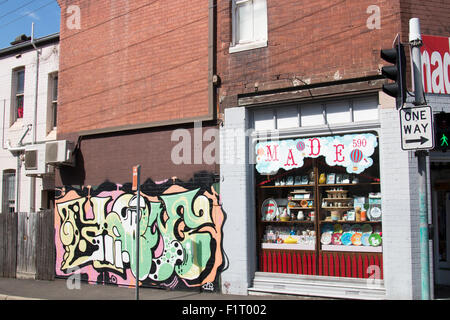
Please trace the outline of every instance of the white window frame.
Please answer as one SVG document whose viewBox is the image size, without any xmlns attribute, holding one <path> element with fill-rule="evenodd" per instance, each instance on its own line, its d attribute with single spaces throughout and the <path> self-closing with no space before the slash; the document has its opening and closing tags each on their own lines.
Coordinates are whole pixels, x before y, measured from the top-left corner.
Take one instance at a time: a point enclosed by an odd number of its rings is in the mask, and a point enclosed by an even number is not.
<svg viewBox="0 0 450 320">
<path fill-rule="evenodd" d="M 55 116 L 55 110 L 57 115 L 58 101 L 58 72 L 53 72 L 48 75 L 48 97 L 47 120 L 47 133 L 51 132 L 51 131 L 56 129 L 56 124 L 57 124 L 54 118 Z M 54 95 L 55 93 L 55 88 L 56 90 L 56 100 Z"/>
<path fill-rule="evenodd" d="M 267 0 L 232 0 L 232 43 L 230 44 L 229 53 L 239 52 L 242 51 L 255 49 L 259 48 L 266 47 L 268 42 L 268 30 L 267 7 Z M 251 39 L 241 40 L 238 39 L 239 27 L 239 15 L 238 11 L 239 7 L 248 4 L 252 5 L 252 23 L 253 28 L 252 33 L 253 35 Z M 264 2 L 265 10 L 265 23 L 263 32 L 264 36 L 258 39 L 255 38 L 255 31 L 254 10 L 254 1 L 259 1 Z"/>
<path fill-rule="evenodd" d="M 25 76 L 25 67 L 21 67 L 15 68 L 12 73 L 12 89 L 11 110 L 10 125 L 11 125 L 18 120 L 23 118 L 24 106 Z M 23 71 L 23 83 L 23 92 L 18 92 L 18 78 L 19 80 L 18 74 Z M 21 98 L 23 107 L 22 113 L 22 117 L 18 117 L 18 99 Z"/>
</svg>

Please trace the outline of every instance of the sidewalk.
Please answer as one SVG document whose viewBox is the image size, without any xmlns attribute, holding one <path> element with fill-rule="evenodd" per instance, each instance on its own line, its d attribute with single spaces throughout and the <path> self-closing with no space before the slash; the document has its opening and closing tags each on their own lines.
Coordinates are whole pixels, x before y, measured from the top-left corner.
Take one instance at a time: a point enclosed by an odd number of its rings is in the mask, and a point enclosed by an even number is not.
<svg viewBox="0 0 450 320">
<path fill-rule="evenodd" d="M 69 289 L 66 280 L 62 279 L 56 279 L 53 281 L 7 278 L 0 277 L 0 300 L 31 300 L 35 299 L 52 300 L 135 300 L 136 296 L 136 292 L 135 288 L 120 287 L 113 285 L 102 285 L 90 284 L 82 282 L 79 288 Z M 231 295 L 194 291 L 187 291 L 171 290 L 148 288 L 139 288 L 139 300 L 322 300 L 321 298 L 300 296 L 284 295 L 245 296 L 237 295 Z"/>
</svg>

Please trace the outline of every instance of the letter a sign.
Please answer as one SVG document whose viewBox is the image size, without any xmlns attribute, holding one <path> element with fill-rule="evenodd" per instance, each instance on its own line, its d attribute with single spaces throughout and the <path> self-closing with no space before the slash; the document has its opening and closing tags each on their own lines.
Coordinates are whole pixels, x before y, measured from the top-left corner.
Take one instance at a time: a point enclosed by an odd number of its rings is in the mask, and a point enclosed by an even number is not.
<svg viewBox="0 0 450 320">
<path fill-rule="evenodd" d="M 421 106 L 417 107 L 400 109 L 401 144 L 402 150 L 426 150 L 434 148 L 433 118 L 431 106 Z"/>
</svg>

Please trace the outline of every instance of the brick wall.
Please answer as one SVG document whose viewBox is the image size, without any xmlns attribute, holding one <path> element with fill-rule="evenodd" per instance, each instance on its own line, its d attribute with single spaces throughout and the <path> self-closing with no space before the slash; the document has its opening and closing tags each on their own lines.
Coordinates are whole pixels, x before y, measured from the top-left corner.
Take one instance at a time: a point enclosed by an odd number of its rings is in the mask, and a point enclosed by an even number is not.
<svg viewBox="0 0 450 320">
<path fill-rule="evenodd" d="M 58 124 L 59 134 L 123 126 L 205 116 L 208 112 L 208 2 L 204 0 L 190 0 L 147 1 L 143 0 L 125 1 L 60 0 L 61 12 L 61 40 L 60 83 Z M 73 21 L 74 13 L 66 10 L 71 4 L 80 7 L 80 29 L 69 28 Z"/>
<path fill-rule="evenodd" d="M 221 112 L 227 107 L 237 105 L 237 95 L 255 92 L 256 85 L 259 91 L 293 87 L 297 77 L 299 85 L 324 83 L 379 74 L 380 67 L 386 63 L 380 58 L 380 48 L 390 48 L 396 35 L 400 34 L 402 42 L 408 43 L 409 19 L 417 16 L 420 20 L 423 34 L 450 36 L 450 24 L 448 20 L 450 9 L 450 2 L 409 0 L 393 1 L 372 0 L 362 1 L 281 1 L 267 0 L 268 12 L 268 47 L 230 54 L 229 49 L 231 38 L 231 1 L 218 1 L 218 72 L 222 80 L 222 86 L 220 90 Z M 367 25 L 368 20 L 374 13 L 367 9 L 373 5 L 380 7 L 380 29 L 370 29 Z M 406 47 L 407 64 L 409 67 L 409 51 Z M 408 85 L 411 78 L 408 71 Z"/>
<path fill-rule="evenodd" d="M 398 1 L 328 1 L 324 0 L 312 1 L 281 1 L 267 0 L 268 14 L 268 47 L 230 54 L 229 49 L 231 38 L 231 1 L 218 1 L 218 72 L 222 80 L 222 85 L 219 95 L 223 108 L 236 105 L 236 94 L 255 92 L 255 82 L 260 90 L 293 87 L 293 81 L 296 77 L 303 84 L 311 84 L 376 75 L 382 62 L 380 58 L 380 48 L 390 47 L 395 36 L 400 30 L 400 7 Z M 373 13 L 366 11 L 370 5 L 377 5 L 380 9 L 380 29 L 368 29 L 367 22 Z"/>
<path fill-rule="evenodd" d="M 218 141 L 214 139 L 210 141 L 206 137 L 210 133 L 217 133 L 218 139 L 218 130 L 216 126 L 204 123 L 202 128 L 194 128 L 193 124 L 174 127 L 172 126 L 131 131 L 124 133 L 104 134 L 86 137 L 79 142 L 79 149 L 76 153 L 76 167 L 65 166 L 60 168 L 56 178 L 55 186 L 68 185 L 88 185 L 97 186 L 106 181 L 120 184 L 130 182 L 132 177 L 132 167 L 141 164 L 141 180 L 143 184 L 148 177 L 154 181 L 161 181 L 175 177 L 186 182 L 193 178 L 196 174 L 203 173 L 213 174 L 218 172 L 218 161 L 211 163 L 209 156 L 214 157 L 218 151 Z M 186 148 L 182 151 L 175 146 L 189 145 L 191 148 Z M 182 130 L 182 138 L 173 132 L 176 129 Z M 189 155 L 183 159 L 187 159 L 182 163 L 177 163 L 182 156 Z M 194 152 L 197 145 L 200 157 Z M 215 150 L 210 149 L 214 146 L 215 140 L 217 145 Z M 72 140 L 76 137 L 67 137 Z M 176 158 L 173 162 L 172 155 Z"/>
</svg>

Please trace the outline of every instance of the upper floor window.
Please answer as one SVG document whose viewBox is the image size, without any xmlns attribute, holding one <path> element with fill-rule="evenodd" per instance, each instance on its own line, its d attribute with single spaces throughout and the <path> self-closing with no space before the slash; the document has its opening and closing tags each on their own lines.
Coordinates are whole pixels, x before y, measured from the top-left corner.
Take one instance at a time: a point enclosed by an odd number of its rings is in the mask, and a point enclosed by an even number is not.
<svg viewBox="0 0 450 320">
<path fill-rule="evenodd" d="M 12 91 L 13 89 L 12 100 L 12 113 L 11 124 L 18 119 L 23 118 L 24 106 L 24 93 L 25 73 L 25 69 L 24 67 L 13 70 L 12 80 L 13 78 L 13 84 Z"/>
<path fill-rule="evenodd" d="M 57 127 L 57 117 L 58 95 L 58 73 L 56 72 L 54 73 L 49 74 L 49 83 L 48 92 L 49 100 L 48 119 L 48 130 L 46 131 L 51 131 Z"/>
<path fill-rule="evenodd" d="M 232 30 L 233 36 L 232 43 L 230 47 L 230 53 L 264 47 L 267 46 L 268 31 L 267 24 L 267 5 L 266 0 L 232 0 Z"/>
</svg>

